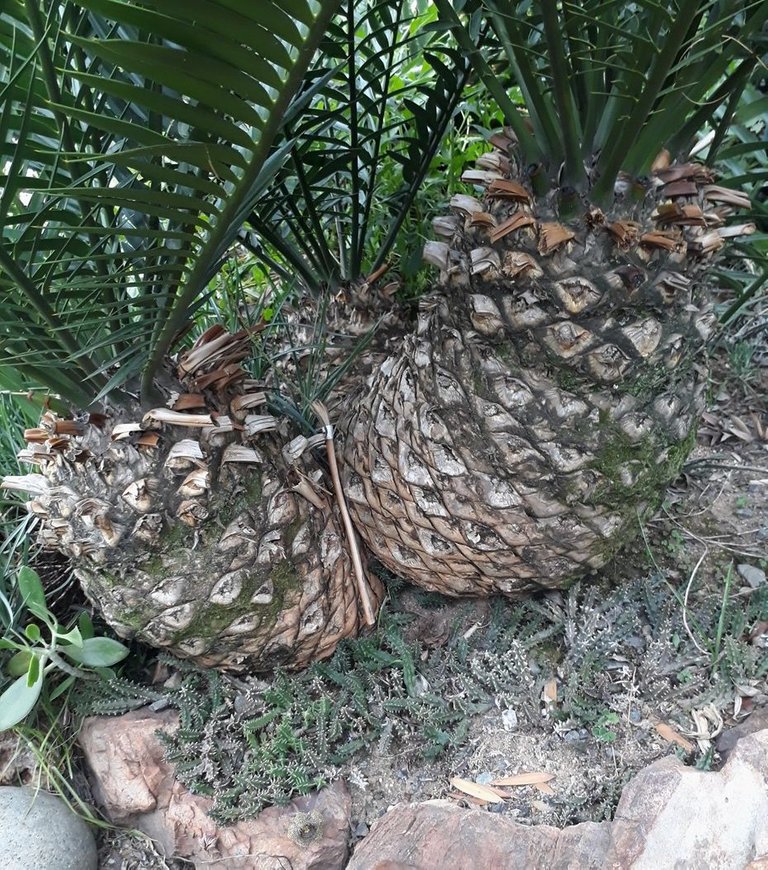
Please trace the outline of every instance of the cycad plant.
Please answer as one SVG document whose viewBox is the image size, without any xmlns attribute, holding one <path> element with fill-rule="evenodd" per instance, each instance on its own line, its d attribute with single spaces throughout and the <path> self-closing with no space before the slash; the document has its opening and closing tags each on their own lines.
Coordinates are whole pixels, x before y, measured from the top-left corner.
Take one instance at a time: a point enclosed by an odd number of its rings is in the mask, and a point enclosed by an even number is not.
<svg viewBox="0 0 768 870">
<path fill-rule="evenodd" d="M 401 231 L 456 112 L 471 67 L 461 51 L 435 24 L 436 9 L 423 0 L 343 0 L 339 14 L 333 18 L 305 83 L 311 95 L 305 111 L 284 128 L 293 143 L 287 158 L 260 195 L 241 234 L 241 242 L 259 259 L 279 288 L 298 287 L 281 310 L 289 374 L 306 384 L 304 403 L 312 396 L 324 400 L 341 379 L 343 388 L 330 400 L 335 404 L 388 347 L 397 345 L 410 319 L 395 297 L 403 279 L 402 259 L 421 258 L 418 238 L 403 238 Z M 293 348 L 304 356 L 297 364 Z"/>
<path fill-rule="evenodd" d="M 427 243 L 425 257 L 441 269 L 438 290 L 424 300 L 418 330 L 376 373 L 365 396 L 350 407 L 346 424 L 345 487 L 358 528 L 373 551 L 390 569 L 425 587 L 453 594 L 506 593 L 558 587 L 605 564 L 656 506 L 691 448 L 706 386 L 706 347 L 714 325 L 708 290 L 713 259 L 728 241 L 755 228 L 730 221 L 732 211 L 750 208 L 749 196 L 714 180 L 717 148 L 759 59 L 768 11 L 766 3 L 677 0 L 673 2 L 524 2 L 437 0 L 442 17 L 504 113 L 508 128 L 491 138 L 493 149 L 465 174 L 468 191 L 451 199 L 451 213 L 434 221 L 438 241 Z M 688 159 L 690 146 L 709 126 L 715 133 L 702 158 Z M 474 37 L 485 22 L 495 34 L 495 54 L 480 50 Z"/>
<path fill-rule="evenodd" d="M 77 3 L 10 0 L 0 14 L 0 165 L 2 169 L 0 275 L 0 385 L 16 390 L 42 384 L 52 394 L 39 426 L 28 430 L 22 459 L 36 467 L 33 473 L 5 477 L 4 487 L 29 494 L 28 508 L 40 518 L 40 540 L 70 556 L 86 592 L 117 631 L 214 666 L 259 669 L 282 663 L 295 667 L 330 653 L 338 641 L 372 620 L 381 588 L 353 559 L 331 484 L 286 421 L 270 413 L 264 390 L 242 368 L 263 320 L 234 334 L 215 324 L 171 358 L 169 354 L 189 329 L 227 250 L 292 145 L 283 136 L 312 98 L 304 77 L 339 5 L 338 0 L 184 0 L 83 0 Z"/>
</svg>

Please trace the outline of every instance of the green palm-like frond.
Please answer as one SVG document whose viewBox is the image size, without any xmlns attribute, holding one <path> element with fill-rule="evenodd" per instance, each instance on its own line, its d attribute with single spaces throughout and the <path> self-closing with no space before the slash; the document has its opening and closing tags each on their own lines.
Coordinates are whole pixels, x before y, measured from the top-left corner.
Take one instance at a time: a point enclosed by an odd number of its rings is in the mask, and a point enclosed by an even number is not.
<svg viewBox="0 0 768 870">
<path fill-rule="evenodd" d="M 519 3 L 508 0 L 437 0 L 437 7 L 501 107 L 516 136 L 523 159 L 542 168 L 542 190 L 556 178 L 561 189 L 589 190 L 597 202 L 611 198 L 619 171 L 638 176 L 647 172 L 663 146 L 675 156 L 683 154 L 704 125 L 734 111 L 739 97 L 759 59 L 759 47 L 768 16 L 768 6 L 758 0 L 679 0 L 662 4 L 652 0 L 630 3 L 608 0 Z M 481 52 L 473 36 L 479 20 L 488 22 L 496 38 L 496 57 Z M 525 111 L 512 99 L 507 89 L 510 76 L 522 95 Z"/>
<path fill-rule="evenodd" d="M 3 174 L 0 214 L 2 229 L 0 303 L 2 313 L 0 375 L 19 369 L 81 406 L 141 373 L 142 393 L 149 398 L 155 375 L 268 180 L 285 157 L 285 149 L 272 147 L 339 0 L 262 0 L 257 4 L 232 0 L 87 0 L 50 4 L 34 0 L 14 0 L 0 13 L 0 60 L 5 84 L 0 93 L 0 165 Z"/>
<path fill-rule="evenodd" d="M 316 83 L 306 111 L 289 129 L 295 143 L 291 156 L 266 189 L 249 218 L 248 244 L 283 277 L 298 275 L 311 292 L 337 282 L 355 280 L 378 269 L 385 261 L 452 119 L 470 68 L 466 58 L 433 26 L 435 13 L 413 16 L 413 4 L 402 0 L 344 0 L 339 15 L 333 20 L 307 82 Z"/>
</svg>

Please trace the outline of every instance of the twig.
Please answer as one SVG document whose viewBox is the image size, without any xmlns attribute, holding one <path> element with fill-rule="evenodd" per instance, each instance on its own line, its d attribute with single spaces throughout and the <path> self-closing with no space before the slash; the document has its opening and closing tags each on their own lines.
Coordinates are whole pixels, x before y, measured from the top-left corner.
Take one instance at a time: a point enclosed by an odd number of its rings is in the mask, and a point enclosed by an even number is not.
<svg viewBox="0 0 768 870">
<path fill-rule="evenodd" d="M 334 430 L 326 407 L 320 401 L 314 401 L 312 405 L 312 409 L 324 427 L 326 439 L 326 448 L 330 472 L 338 505 L 349 544 L 350 552 L 359 594 L 363 608 L 366 624 L 372 627 L 377 622 L 362 564 L 359 547 L 356 535 L 348 510 L 339 474 L 335 455 L 334 442 Z"/>
<path fill-rule="evenodd" d="M 701 565 L 708 553 L 708 548 L 705 548 L 704 552 L 699 559 L 690 576 L 684 595 L 682 616 L 684 626 L 688 634 L 694 645 L 703 655 L 708 656 L 709 654 L 697 641 L 688 623 L 687 617 L 688 601 L 689 596 L 693 581 Z"/>
<path fill-rule="evenodd" d="M 692 466 L 699 465 L 711 465 L 718 468 L 739 471 L 749 471 L 763 473 L 768 473 L 768 468 L 764 467 L 747 465 L 738 465 L 722 463 L 714 457 L 710 458 L 704 458 L 691 460 L 684 466 L 683 471 L 689 470 Z"/>
</svg>

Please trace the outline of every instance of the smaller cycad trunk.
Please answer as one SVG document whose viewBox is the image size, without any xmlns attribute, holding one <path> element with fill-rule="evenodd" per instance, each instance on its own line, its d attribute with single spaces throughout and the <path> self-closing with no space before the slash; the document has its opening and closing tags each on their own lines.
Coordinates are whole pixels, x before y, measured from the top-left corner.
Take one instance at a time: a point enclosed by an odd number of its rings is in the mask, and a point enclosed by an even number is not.
<svg viewBox="0 0 768 870">
<path fill-rule="evenodd" d="M 722 227 L 728 205 L 747 205 L 746 197 L 713 185 L 709 171 L 696 163 L 659 169 L 645 188 L 623 181 L 609 212 L 585 205 L 578 216 L 564 220 L 558 212 L 558 191 L 536 198 L 505 154 L 509 140 L 496 138 L 501 150 L 485 156 L 466 179 L 487 189 L 483 201 L 464 194 L 452 199 L 453 215 L 436 220 L 435 229 L 450 241 L 429 243 L 424 255 L 441 268 L 441 289 L 424 301 L 418 332 L 374 374 L 365 394 L 350 403 L 345 424 L 345 487 L 359 531 L 377 558 L 392 570 L 425 587 L 450 594 L 516 594 L 541 588 L 557 588 L 606 563 L 657 507 L 666 485 L 677 475 L 693 442 L 695 425 L 704 403 L 706 344 L 714 322 L 705 286 L 710 257 L 728 236 L 751 229 Z"/>
<path fill-rule="evenodd" d="M 169 407 L 107 417 L 62 420 L 47 412 L 39 428 L 27 432 L 28 447 L 20 457 L 39 466 L 39 473 L 5 479 L 4 486 L 32 493 L 29 509 L 41 517 L 40 542 L 69 555 L 86 594 L 121 637 L 133 637 L 204 665 L 234 670 L 261 671 L 280 665 L 298 668 L 331 654 L 340 640 L 359 632 L 382 598 L 380 583 L 365 573 L 356 577 L 335 499 L 305 437 L 290 440 L 280 422 L 265 412 L 265 396 L 238 365 L 248 353 L 249 336 L 213 329 L 206 334 L 177 364 L 178 391 L 169 394 Z"/>
</svg>

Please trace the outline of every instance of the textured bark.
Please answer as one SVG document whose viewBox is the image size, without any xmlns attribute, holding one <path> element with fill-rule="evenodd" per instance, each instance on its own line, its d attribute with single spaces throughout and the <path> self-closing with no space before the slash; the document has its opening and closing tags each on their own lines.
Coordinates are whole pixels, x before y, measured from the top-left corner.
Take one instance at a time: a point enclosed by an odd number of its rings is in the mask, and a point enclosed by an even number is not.
<svg viewBox="0 0 768 870">
<path fill-rule="evenodd" d="M 360 593 L 354 577 L 349 546 L 332 492 L 304 439 L 291 440 L 275 418 L 253 410 L 265 401 L 237 364 L 247 351 L 247 337 L 229 336 L 221 331 L 208 335 L 179 362 L 182 388 L 190 391 L 169 398 L 174 408 L 104 419 L 60 420 L 48 412 L 39 429 L 26 433 L 31 445 L 21 457 L 39 465 L 39 474 L 7 479 L 4 485 L 33 492 L 30 510 L 42 518 L 40 540 L 70 557 L 86 593 L 121 637 L 133 637 L 204 665 L 236 670 L 267 670 L 279 665 L 298 668 L 331 654 L 342 638 L 357 634 L 364 624 Z M 377 606 L 383 592 L 378 580 L 365 576 L 372 605 Z M 212 390 L 211 379 L 225 382 Z"/>
<path fill-rule="evenodd" d="M 434 222 L 451 243 L 429 243 L 425 256 L 441 266 L 441 290 L 423 302 L 418 331 L 372 375 L 365 393 L 350 401 L 345 422 L 344 483 L 355 521 L 368 546 L 388 568 L 422 586 L 449 594 L 516 594 L 538 588 L 558 588 L 606 562 L 658 504 L 666 485 L 676 476 L 693 441 L 693 431 L 704 401 L 706 343 L 714 320 L 705 290 L 706 256 L 723 241 L 714 228 L 722 223 L 721 212 L 709 207 L 722 196 L 705 169 L 694 164 L 667 169 L 640 199 L 619 196 L 610 215 L 590 207 L 580 217 L 560 222 L 553 196 L 538 201 L 518 182 L 507 180 L 495 169 L 469 175 L 489 186 L 484 201 L 461 195 L 451 200 L 457 214 Z M 668 197 L 682 176 L 690 194 Z M 482 165 L 504 167 L 506 158 L 497 154 Z"/>
</svg>

